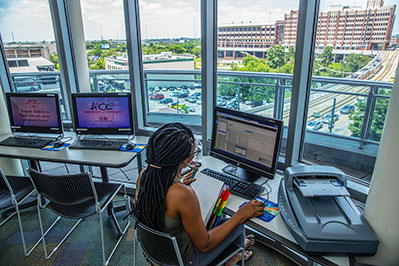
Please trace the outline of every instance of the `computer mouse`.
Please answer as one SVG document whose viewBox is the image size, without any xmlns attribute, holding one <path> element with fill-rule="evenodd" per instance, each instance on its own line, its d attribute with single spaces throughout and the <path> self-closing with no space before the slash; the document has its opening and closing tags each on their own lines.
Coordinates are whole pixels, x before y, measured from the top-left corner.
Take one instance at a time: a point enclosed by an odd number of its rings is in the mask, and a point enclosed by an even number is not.
<svg viewBox="0 0 399 266">
<path fill-rule="evenodd" d="M 65 142 L 59 141 L 55 141 L 57 142 L 54 142 L 53 146 L 56 148 L 62 147 L 64 143 Z"/>
<path fill-rule="evenodd" d="M 132 143 L 128 143 L 125 148 L 127 149 L 125 150 L 132 150 L 135 146 L 136 145 Z"/>
</svg>

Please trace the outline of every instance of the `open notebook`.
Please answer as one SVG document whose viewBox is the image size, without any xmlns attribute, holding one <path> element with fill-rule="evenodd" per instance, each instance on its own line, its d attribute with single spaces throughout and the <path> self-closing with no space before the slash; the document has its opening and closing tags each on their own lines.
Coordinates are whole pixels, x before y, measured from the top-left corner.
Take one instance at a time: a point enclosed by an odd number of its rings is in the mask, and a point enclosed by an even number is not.
<svg viewBox="0 0 399 266">
<path fill-rule="evenodd" d="M 191 186 L 195 192 L 199 201 L 201 210 L 201 214 L 205 225 L 206 225 L 210 217 L 214 207 L 215 206 L 220 194 L 222 191 L 224 183 L 221 181 L 208 176 L 199 172 L 198 172 L 195 177 L 197 180 L 191 184 Z"/>
</svg>

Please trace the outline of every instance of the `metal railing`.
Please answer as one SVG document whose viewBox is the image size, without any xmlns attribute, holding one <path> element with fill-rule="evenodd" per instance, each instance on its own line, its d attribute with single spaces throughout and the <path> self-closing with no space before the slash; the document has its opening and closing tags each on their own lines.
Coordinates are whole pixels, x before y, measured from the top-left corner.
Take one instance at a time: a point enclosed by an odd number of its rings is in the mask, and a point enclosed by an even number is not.
<svg viewBox="0 0 399 266">
<path fill-rule="evenodd" d="M 219 87 L 225 85 L 235 88 L 235 99 L 237 103 L 229 107 L 252 113 L 261 113 L 266 110 L 275 118 L 287 120 L 287 126 L 289 117 L 290 91 L 292 87 L 292 74 L 248 72 L 218 71 L 218 82 L 217 95 L 221 98 L 225 96 L 219 93 Z M 379 94 L 379 90 L 392 90 L 392 83 L 386 82 L 324 77 L 312 77 L 312 83 L 311 94 L 322 97 L 329 95 L 347 96 L 349 98 L 364 98 L 366 103 L 360 135 L 356 137 L 311 130 L 312 133 L 354 140 L 358 142 L 361 149 L 365 143 L 379 144 L 379 141 L 369 139 L 372 122 L 377 100 L 389 98 L 391 96 Z M 190 71 L 180 70 L 144 70 L 144 95 L 149 95 L 149 89 L 157 86 L 164 88 L 171 86 L 177 87 L 184 85 L 189 87 L 194 86 L 196 90 L 200 92 L 201 76 L 201 71 L 194 70 Z M 15 91 L 44 92 L 59 92 L 62 100 L 64 91 L 60 79 L 60 72 L 39 72 L 35 73 L 11 73 Z M 130 83 L 128 70 L 98 70 L 90 72 L 91 88 L 92 92 L 130 91 Z M 193 113 L 171 113 L 151 109 L 149 97 L 146 97 L 144 102 L 147 117 L 153 117 L 146 120 L 150 123 L 162 123 L 169 120 L 182 121 L 195 126 L 200 126 L 201 120 L 201 111 Z M 269 89 L 271 98 L 252 104 L 245 104 L 245 99 L 250 96 L 243 96 L 243 91 L 255 88 L 260 92 Z M 196 108 L 202 108 L 201 104 Z M 165 110 L 169 107 L 165 106 Z"/>
</svg>

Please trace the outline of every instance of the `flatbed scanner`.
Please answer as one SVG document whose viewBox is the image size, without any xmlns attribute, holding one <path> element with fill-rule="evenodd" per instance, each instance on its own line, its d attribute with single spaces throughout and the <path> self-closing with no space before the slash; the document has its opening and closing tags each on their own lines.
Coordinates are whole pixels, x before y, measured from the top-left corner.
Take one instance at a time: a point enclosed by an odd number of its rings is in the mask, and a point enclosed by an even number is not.
<svg viewBox="0 0 399 266">
<path fill-rule="evenodd" d="M 300 246 L 306 251 L 310 253 L 320 254 L 341 253 L 353 255 L 375 255 L 379 242 L 374 233 L 363 216 L 359 211 L 350 198 L 346 188 L 347 180 L 346 175 L 337 168 L 328 166 L 294 166 L 286 169 L 284 177 L 281 181 L 278 194 L 278 203 L 282 217 L 290 231 Z"/>
</svg>

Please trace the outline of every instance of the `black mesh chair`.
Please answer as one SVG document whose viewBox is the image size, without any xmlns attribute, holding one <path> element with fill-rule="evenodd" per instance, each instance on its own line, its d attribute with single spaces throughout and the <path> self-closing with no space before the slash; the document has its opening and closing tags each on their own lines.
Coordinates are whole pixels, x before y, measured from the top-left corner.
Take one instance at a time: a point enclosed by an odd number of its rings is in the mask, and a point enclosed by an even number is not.
<svg viewBox="0 0 399 266">
<path fill-rule="evenodd" d="M 33 184 L 38 193 L 38 201 L 37 208 L 39 216 L 39 220 L 43 239 L 44 250 L 46 258 L 49 259 L 83 219 L 93 215 L 98 214 L 99 218 L 102 246 L 103 265 L 107 265 L 119 244 L 122 238 L 125 234 L 130 224 L 129 219 L 125 228 L 124 228 L 108 258 L 105 255 L 104 236 L 103 229 L 102 214 L 115 197 L 118 192 L 123 190 L 126 209 L 126 214 L 128 214 L 130 209 L 128 202 L 128 198 L 124 184 L 92 182 L 91 173 L 85 173 L 62 175 L 48 175 L 31 169 L 27 169 Z M 67 234 L 53 250 L 49 256 L 47 252 L 45 236 L 51 229 L 61 217 L 73 219 L 79 219 Z M 40 208 L 48 207 L 59 216 L 44 234 L 40 212 Z M 48 203 L 43 205 L 43 201 Z"/>
<path fill-rule="evenodd" d="M 140 243 L 142 251 L 148 263 L 152 265 L 159 265 L 166 266 L 177 265 L 182 266 L 184 265 L 178 246 L 176 238 L 169 234 L 155 230 L 137 221 L 137 220 L 133 215 L 133 219 L 135 224 L 137 238 Z M 213 261 L 208 265 L 217 265 L 215 266 L 224 265 L 226 261 L 239 252 L 242 252 L 242 256 L 241 265 L 244 266 L 244 248 L 232 243 Z"/>
<path fill-rule="evenodd" d="M 4 224 L 16 214 L 17 214 L 25 256 L 28 256 L 40 242 L 41 238 L 37 241 L 29 251 L 27 250 L 25 241 L 24 234 L 20 212 L 19 208 L 24 201 L 34 193 L 34 188 L 31 182 L 28 177 L 20 176 L 6 176 L 0 167 L 0 210 L 4 210 L 11 207 L 15 208 L 15 211 L 0 223 L 0 227 Z"/>
</svg>

